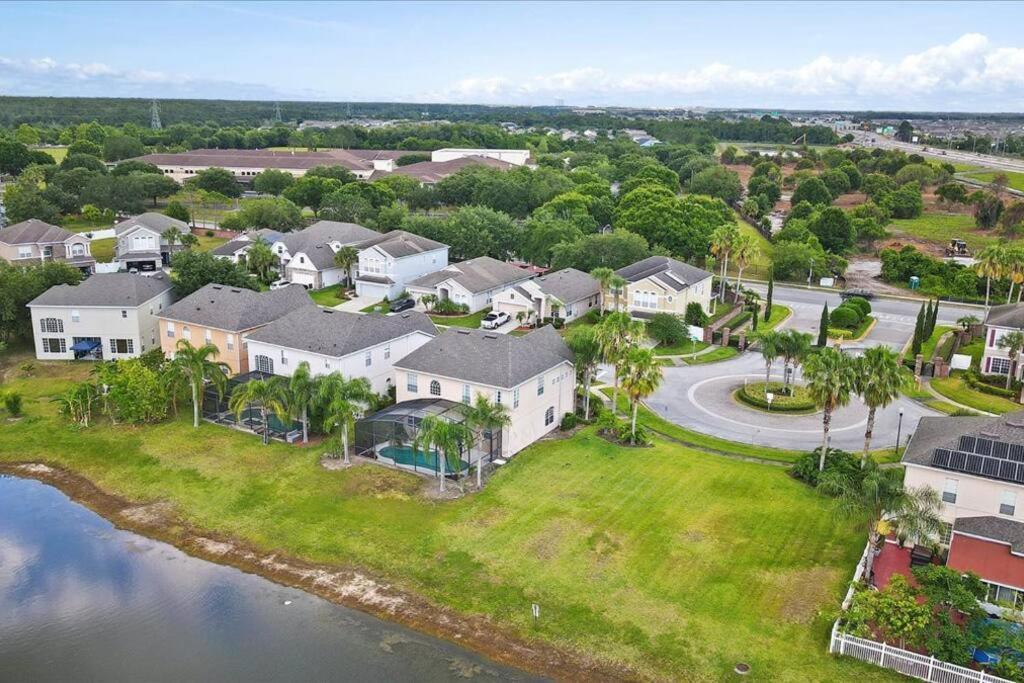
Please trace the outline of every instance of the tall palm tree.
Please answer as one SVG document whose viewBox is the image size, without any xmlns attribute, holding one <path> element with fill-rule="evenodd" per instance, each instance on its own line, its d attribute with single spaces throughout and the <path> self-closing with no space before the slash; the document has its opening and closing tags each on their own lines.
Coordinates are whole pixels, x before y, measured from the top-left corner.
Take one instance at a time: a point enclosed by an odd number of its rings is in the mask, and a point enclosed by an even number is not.
<svg viewBox="0 0 1024 683">
<path fill-rule="evenodd" d="M 823 412 L 823 438 L 819 461 L 819 471 L 823 470 L 827 452 L 829 431 L 834 410 L 848 404 L 857 382 L 856 371 L 850 358 L 841 352 L 830 347 L 826 347 L 808 358 L 804 364 L 804 375 L 809 396 Z"/>
<path fill-rule="evenodd" d="M 351 270 L 354 265 L 358 263 L 358 250 L 351 246 L 342 246 L 335 254 L 334 259 L 334 263 L 345 271 L 346 284 L 351 282 Z"/>
<path fill-rule="evenodd" d="M 870 458 L 861 470 L 853 476 L 836 470 L 831 470 L 822 474 L 818 486 L 822 493 L 838 498 L 837 513 L 847 517 L 866 519 L 868 536 L 872 550 L 876 547 L 881 537 L 880 522 L 887 518 L 910 537 L 920 540 L 937 536 L 941 529 L 941 520 L 938 513 L 941 508 L 938 493 L 931 487 L 904 489 L 902 472 L 899 468 L 882 469 Z M 870 579 L 875 552 L 868 552 L 866 560 L 865 577 Z"/>
<path fill-rule="evenodd" d="M 182 396 L 190 390 L 190 383 L 188 378 L 183 372 L 180 365 L 172 363 L 167 363 L 162 370 L 159 377 L 161 383 L 168 401 L 173 409 L 174 416 L 177 418 L 178 414 L 178 403 Z"/>
<path fill-rule="evenodd" d="M 770 379 L 771 369 L 774 362 L 779 356 L 781 352 L 780 347 L 781 336 L 780 332 L 773 330 L 766 330 L 757 334 L 756 340 L 766 367 L 765 391 L 767 392 Z"/>
<path fill-rule="evenodd" d="M 1006 247 L 1000 244 L 993 244 L 983 249 L 977 254 L 974 268 L 979 277 L 986 277 L 986 291 L 985 302 L 986 310 L 989 306 L 991 285 L 991 280 L 1001 276 L 1006 257 Z"/>
<path fill-rule="evenodd" d="M 511 423 L 511 418 L 506 406 L 491 401 L 484 394 L 477 394 L 474 403 L 464 411 L 466 426 L 477 433 L 477 438 L 482 438 L 483 432 L 491 432 L 489 452 L 493 448 L 493 431 L 502 429 Z M 482 487 L 482 458 L 477 460 L 477 488 Z"/>
<path fill-rule="evenodd" d="M 590 390 L 592 377 L 602 354 L 596 331 L 593 326 L 573 327 L 566 336 L 565 341 L 569 349 L 573 352 L 578 379 L 582 385 L 584 397 L 584 414 L 587 421 L 590 417 Z"/>
<path fill-rule="evenodd" d="M 736 282 L 736 291 L 738 294 L 741 290 L 741 282 L 744 269 L 759 255 L 760 251 L 757 244 L 752 235 L 741 233 L 737 237 L 732 249 L 732 256 L 735 261 L 738 271 Z"/>
<path fill-rule="evenodd" d="M 897 399 L 907 383 L 907 375 L 903 372 L 899 354 L 885 346 L 877 346 L 869 349 L 856 361 L 856 375 L 857 383 L 856 390 L 868 408 L 864 446 L 862 457 L 862 467 L 868 456 L 870 449 L 877 408 L 884 408 Z"/>
<path fill-rule="evenodd" d="M 198 429 L 202 390 L 206 382 L 210 382 L 217 390 L 218 395 L 222 395 L 226 386 L 228 370 L 226 364 L 212 361 L 220 352 L 215 345 L 208 343 L 200 347 L 195 347 L 187 340 L 182 339 L 177 342 L 175 356 L 171 362 L 186 379 L 191 387 L 193 410 L 193 427 Z"/>
<path fill-rule="evenodd" d="M 794 330 L 786 330 L 779 333 L 778 344 L 779 355 L 783 356 L 784 364 L 784 378 L 783 387 L 788 391 L 790 383 L 795 375 L 797 369 L 810 352 L 812 339 L 812 335 Z M 787 371 L 791 366 L 793 371 L 791 376 Z"/>
<path fill-rule="evenodd" d="M 998 347 L 1007 351 L 1010 361 L 1010 367 L 1008 371 L 1006 383 L 1006 389 L 1008 390 L 1012 387 L 1012 382 L 1016 374 L 1017 359 L 1022 349 L 1024 349 L 1024 332 L 1016 330 L 1004 334 L 997 342 Z"/>
<path fill-rule="evenodd" d="M 636 440 L 636 426 L 639 402 L 654 392 L 662 382 L 662 371 L 652 349 L 638 348 L 632 348 L 626 356 L 623 367 L 622 385 L 628 396 L 632 407 L 631 430 L 631 440 L 634 444 Z"/>
<path fill-rule="evenodd" d="M 613 414 L 617 414 L 617 401 L 619 386 L 620 365 L 629 349 L 637 344 L 643 333 L 642 323 L 632 320 L 628 313 L 620 312 L 615 312 L 605 317 L 595 328 L 596 337 L 604 362 L 614 365 Z"/>
<path fill-rule="evenodd" d="M 314 403 L 317 397 L 318 387 L 318 379 L 312 376 L 308 362 L 302 360 L 288 380 L 287 397 L 287 402 L 293 417 L 299 418 L 302 423 L 302 444 L 308 443 L 308 410 Z"/>
<path fill-rule="evenodd" d="M 369 405 L 373 398 L 373 392 L 368 380 L 364 378 L 345 378 L 340 372 L 336 371 L 319 379 L 316 401 L 324 410 L 323 427 L 325 432 L 335 434 L 341 446 L 344 462 L 349 465 L 349 426 Z"/>
<path fill-rule="evenodd" d="M 740 233 L 735 223 L 731 222 L 722 225 L 715 229 L 711 236 L 710 249 L 713 255 L 721 261 L 720 294 L 720 301 L 724 303 L 727 278 L 727 269 L 729 257 Z"/>
<path fill-rule="evenodd" d="M 590 275 L 598 281 L 600 286 L 601 292 L 603 297 L 605 293 L 610 291 L 611 281 L 615 274 L 613 269 L 606 267 L 597 267 L 590 271 Z"/>
<path fill-rule="evenodd" d="M 268 285 L 273 279 L 278 261 L 277 257 L 273 252 L 270 245 L 261 237 L 257 237 L 247 251 L 245 260 L 245 264 L 248 271 L 256 276 L 259 281 Z"/>
<path fill-rule="evenodd" d="M 621 296 L 627 284 L 626 278 L 614 273 L 609 282 L 609 286 L 613 294 L 614 302 L 614 310 L 617 312 L 621 310 L 620 305 Z"/>
<path fill-rule="evenodd" d="M 243 413 L 253 404 L 257 405 L 261 416 L 262 428 L 262 443 L 266 446 L 269 442 L 269 414 L 273 413 L 279 417 L 287 414 L 287 388 L 283 377 L 274 375 L 266 379 L 257 379 L 236 386 L 233 390 L 229 399 L 229 408 L 235 414 L 236 420 L 240 420 Z"/>
<path fill-rule="evenodd" d="M 465 423 L 457 423 L 436 415 L 428 415 L 421 421 L 415 438 L 412 445 L 413 450 L 426 453 L 433 449 L 437 456 L 437 470 L 441 492 L 445 491 L 446 471 L 450 469 L 454 471 L 460 471 L 462 448 L 472 443 L 473 433 Z"/>
<path fill-rule="evenodd" d="M 1016 247 L 1008 247 L 1006 263 L 1004 267 L 1005 275 L 1010 279 L 1010 285 L 1006 302 L 1008 304 L 1012 302 L 1014 287 L 1024 284 L 1024 248 Z M 1023 290 L 1018 287 L 1018 300 L 1019 302 Z"/>
</svg>

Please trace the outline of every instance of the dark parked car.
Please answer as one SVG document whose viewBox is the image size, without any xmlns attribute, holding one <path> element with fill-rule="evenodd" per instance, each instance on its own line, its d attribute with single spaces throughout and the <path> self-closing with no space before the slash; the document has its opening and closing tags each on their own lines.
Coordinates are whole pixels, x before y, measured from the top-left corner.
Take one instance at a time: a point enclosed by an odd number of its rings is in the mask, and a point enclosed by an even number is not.
<svg viewBox="0 0 1024 683">
<path fill-rule="evenodd" d="M 861 288 L 859 289 L 855 288 L 842 291 L 840 295 L 843 300 L 854 297 L 859 297 L 868 300 L 873 299 L 875 295 L 872 291 Z"/>
<path fill-rule="evenodd" d="M 398 312 L 414 308 L 415 306 L 415 301 L 411 298 L 404 298 L 391 302 L 388 309 L 392 312 Z"/>
</svg>

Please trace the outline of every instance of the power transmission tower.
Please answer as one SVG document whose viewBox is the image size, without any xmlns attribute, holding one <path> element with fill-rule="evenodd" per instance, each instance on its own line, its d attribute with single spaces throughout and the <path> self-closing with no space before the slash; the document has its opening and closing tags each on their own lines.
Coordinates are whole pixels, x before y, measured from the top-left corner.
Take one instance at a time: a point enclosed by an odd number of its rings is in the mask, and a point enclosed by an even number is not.
<svg viewBox="0 0 1024 683">
<path fill-rule="evenodd" d="M 352 115 L 352 109 L 350 101 L 349 103 L 346 103 L 346 117 L 351 119 Z"/>
<path fill-rule="evenodd" d="M 279 102 L 275 102 L 275 117 L 274 119 L 275 123 L 282 123 L 282 117 L 281 110 Z"/>
<path fill-rule="evenodd" d="M 154 99 L 151 104 L 151 128 L 155 130 L 161 129 L 162 127 L 160 116 L 160 111 L 158 102 Z"/>
</svg>

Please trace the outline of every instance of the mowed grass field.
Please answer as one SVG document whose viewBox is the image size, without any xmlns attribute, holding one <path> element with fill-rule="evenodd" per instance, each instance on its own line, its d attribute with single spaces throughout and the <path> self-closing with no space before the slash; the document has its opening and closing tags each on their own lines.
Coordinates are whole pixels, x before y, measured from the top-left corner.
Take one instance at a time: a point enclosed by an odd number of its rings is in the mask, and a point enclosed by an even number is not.
<svg viewBox="0 0 1024 683">
<path fill-rule="evenodd" d="M 980 249 L 990 244 L 997 242 L 1000 236 L 995 232 L 978 231 L 973 216 L 960 214 L 944 214 L 926 213 L 917 218 L 893 220 L 887 227 L 891 234 L 897 238 L 901 235 L 934 242 L 945 245 L 953 238 L 965 239 L 970 249 Z"/>
<path fill-rule="evenodd" d="M 1005 174 L 1009 182 L 1008 187 L 1024 192 L 1024 173 L 1009 171 L 995 171 L 973 170 L 967 169 L 964 175 L 969 178 L 982 182 L 989 183 L 993 181 L 997 175 Z"/>
<path fill-rule="evenodd" d="M 67 157 L 67 147 L 41 147 L 39 148 L 35 148 L 52 156 L 57 164 L 59 164 Z"/>
<path fill-rule="evenodd" d="M 832 503 L 777 468 L 727 459 L 660 440 L 652 448 L 628 449 L 609 444 L 589 429 L 568 438 L 537 443 L 500 469 L 482 492 L 444 503 L 420 497 L 421 478 L 370 465 L 329 472 L 318 465 L 321 449 L 272 444 L 263 448 L 256 437 L 205 423 L 196 431 L 185 417 L 149 427 L 99 426 L 78 430 L 58 419 L 51 397 L 89 374 L 89 364 L 37 363 L 34 377 L 21 376 L 22 355 L 7 362 L 8 388 L 24 393 L 26 418 L 0 421 L 0 461 L 44 461 L 80 472 L 106 490 L 139 502 L 166 501 L 188 522 L 217 533 L 238 537 L 268 551 L 278 551 L 314 561 L 364 567 L 385 579 L 462 612 L 483 615 L 527 638 L 540 638 L 603 660 L 626 663 L 645 677 L 674 680 L 730 680 L 736 662 L 751 663 L 753 681 L 896 680 L 885 671 L 825 654 L 829 627 L 863 545 L 862 525 L 835 517 Z M 530 603 L 540 604 L 541 620 L 531 618 Z"/>
</svg>

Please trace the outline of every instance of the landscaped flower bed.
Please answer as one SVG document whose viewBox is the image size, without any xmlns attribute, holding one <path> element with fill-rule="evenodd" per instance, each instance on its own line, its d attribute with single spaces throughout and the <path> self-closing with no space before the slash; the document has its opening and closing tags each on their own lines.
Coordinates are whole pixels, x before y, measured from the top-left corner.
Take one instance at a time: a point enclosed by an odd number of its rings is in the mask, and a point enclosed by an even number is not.
<svg viewBox="0 0 1024 683">
<path fill-rule="evenodd" d="M 766 391 L 773 393 L 773 399 L 770 405 L 770 412 L 811 412 L 817 409 L 815 404 L 809 397 L 805 387 L 795 385 L 791 385 L 792 397 L 785 392 L 781 382 L 770 382 Z M 769 411 L 769 403 L 766 397 L 765 382 L 754 382 L 741 387 L 736 393 L 737 399 L 753 408 Z"/>
</svg>

